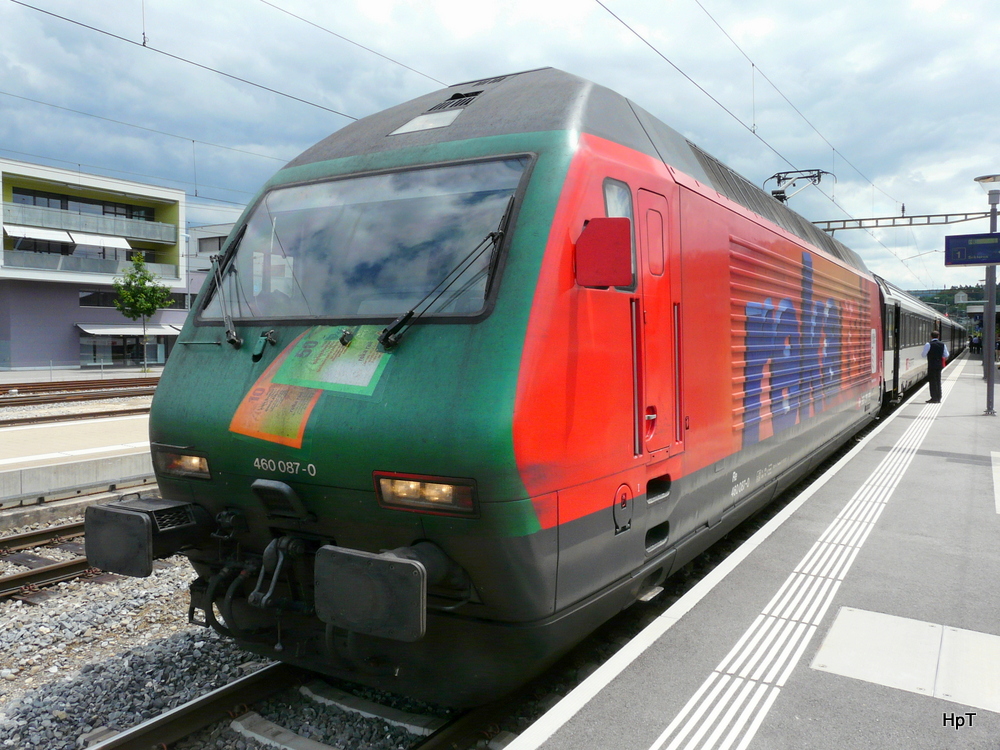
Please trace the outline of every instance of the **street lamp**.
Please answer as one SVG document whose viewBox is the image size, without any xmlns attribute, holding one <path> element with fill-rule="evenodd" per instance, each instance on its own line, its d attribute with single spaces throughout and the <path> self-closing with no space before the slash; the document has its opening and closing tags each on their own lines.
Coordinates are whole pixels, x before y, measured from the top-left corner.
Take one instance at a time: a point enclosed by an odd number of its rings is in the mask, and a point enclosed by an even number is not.
<svg viewBox="0 0 1000 750">
<path fill-rule="evenodd" d="M 987 399 L 986 414 L 994 416 L 994 389 L 996 369 L 995 361 L 996 341 L 996 264 L 986 266 L 986 302 L 984 312 L 984 337 L 983 358 L 987 387 Z M 990 233 L 994 235 L 997 231 L 997 206 L 1000 201 L 1000 190 L 987 188 L 988 184 L 1000 183 L 1000 174 L 978 176 L 974 180 L 988 191 L 988 197 L 990 208 Z M 987 361 L 987 349 L 990 353 Z"/>
</svg>

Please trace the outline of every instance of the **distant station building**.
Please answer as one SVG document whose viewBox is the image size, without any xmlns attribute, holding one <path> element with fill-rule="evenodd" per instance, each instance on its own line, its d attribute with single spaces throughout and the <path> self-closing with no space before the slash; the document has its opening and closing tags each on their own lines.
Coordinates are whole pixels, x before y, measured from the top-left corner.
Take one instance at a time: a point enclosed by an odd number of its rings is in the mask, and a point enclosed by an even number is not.
<svg viewBox="0 0 1000 750">
<path fill-rule="evenodd" d="M 0 263 L 0 370 L 129 366 L 142 363 L 142 322 L 129 320 L 115 309 L 113 280 L 129 271 L 134 253 L 141 253 L 148 267 L 172 293 L 173 305 L 156 313 L 146 324 L 146 360 L 153 365 L 165 362 L 187 313 L 191 300 L 200 287 L 208 262 L 186 230 L 184 191 L 0 158 L 0 194 L 3 203 L 2 222 L 3 251 Z M 212 232 L 228 233 L 231 224 L 197 230 L 197 239 L 208 239 L 207 247 L 222 243 Z"/>
</svg>

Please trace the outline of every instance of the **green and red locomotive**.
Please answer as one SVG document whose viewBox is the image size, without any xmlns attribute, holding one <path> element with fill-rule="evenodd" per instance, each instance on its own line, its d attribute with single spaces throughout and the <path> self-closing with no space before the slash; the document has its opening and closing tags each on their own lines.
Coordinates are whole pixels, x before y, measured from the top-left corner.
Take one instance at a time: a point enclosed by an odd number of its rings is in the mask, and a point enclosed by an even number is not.
<svg viewBox="0 0 1000 750">
<path fill-rule="evenodd" d="M 91 508 L 86 523 L 92 563 L 117 572 L 148 576 L 155 556 L 183 551 L 199 575 L 191 587 L 193 612 L 255 652 L 330 674 L 447 704 L 472 705 L 494 698 L 536 674 L 608 618 L 651 592 L 671 573 L 807 472 L 878 413 L 883 360 L 878 286 L 856 255 L 632 103 L 607 89 L 552 68 L 455 85 L 350 124 L 296 158 L 268 181 L 239 220 L 165 367 L 149 417 L 152 454 L 162 497 Z"/>
</svg>

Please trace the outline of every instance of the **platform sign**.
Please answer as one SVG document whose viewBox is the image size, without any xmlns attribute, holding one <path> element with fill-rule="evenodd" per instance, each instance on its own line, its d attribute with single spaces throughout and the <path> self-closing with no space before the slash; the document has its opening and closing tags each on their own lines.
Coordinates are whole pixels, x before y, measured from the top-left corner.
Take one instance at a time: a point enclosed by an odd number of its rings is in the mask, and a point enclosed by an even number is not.
<svg viewBox="0 0 1000 750">
<path fill-rule="evenodd" d="M 987 265 L 1000 264 L 1000 233 L 994 234 L 981 234 L 945 236 L 945 266 L 980 265 Z"/>
</svg>

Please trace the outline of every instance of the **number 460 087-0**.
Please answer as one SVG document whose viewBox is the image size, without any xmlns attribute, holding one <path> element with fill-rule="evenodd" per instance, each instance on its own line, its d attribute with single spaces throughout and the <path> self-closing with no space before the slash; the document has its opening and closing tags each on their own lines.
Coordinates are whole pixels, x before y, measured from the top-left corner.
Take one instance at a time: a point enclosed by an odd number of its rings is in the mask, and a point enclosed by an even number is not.
<svg viewBox="0 0 1000 750">
<path fill-rule="evenodd" d="M 315 476 L 317 472 L 315 465 L 311 463 L 304 464 L 300 462 L 279 460 L 261 457 L 256 457 L 253 462 L 254 468 L 265 471 L 276 472 L 286 474 L 297 475 L 304 473 L 311 477 Z"/>
</svg>

